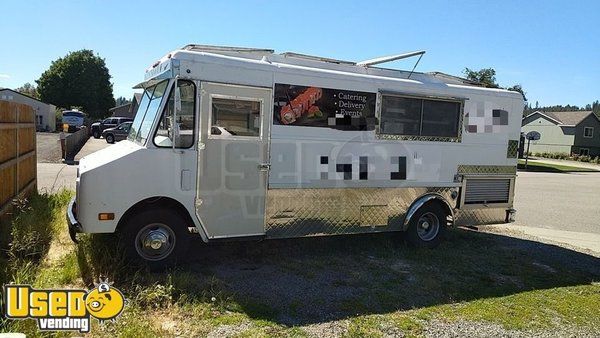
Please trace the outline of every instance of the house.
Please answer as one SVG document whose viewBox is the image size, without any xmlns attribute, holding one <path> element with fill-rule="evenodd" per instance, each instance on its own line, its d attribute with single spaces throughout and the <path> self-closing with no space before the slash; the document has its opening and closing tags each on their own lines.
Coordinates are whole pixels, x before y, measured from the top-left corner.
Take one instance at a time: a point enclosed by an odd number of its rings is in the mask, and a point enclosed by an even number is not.
<svg viewBox="0 0 600 338">
<path fill-rule="evenodd" d="M 536 111 L 522 119 L 522 132 L 536 131 L 541 134 L 541 138 L 536 141 L 531 141 L 530 152 L 540 152 L 563 153 L 583 155 L 587 155 L 593 157 L 600 156 L 600 118 L 591 111 L 549 112 Z"/>
<path fill-rule="evenodd" d="M 0 99 L 28 105 L 32 107 L 36 115 L 36 130 L 41 131 L 49 131 L 54 132 L 56 129 L 56 108 L 54 105 L 45 103 L 37 99 L 7 88 L 0 88 Z"/>
<path fill-rule="evenodd" d="M 135 93 L 133 98 L 131 102 L 126 104 L 114 107 L 109 110 L 111 117 L 129 117 L 133 119 L 135 117 L 142 95 L 141 93 Z"/>
</svg>

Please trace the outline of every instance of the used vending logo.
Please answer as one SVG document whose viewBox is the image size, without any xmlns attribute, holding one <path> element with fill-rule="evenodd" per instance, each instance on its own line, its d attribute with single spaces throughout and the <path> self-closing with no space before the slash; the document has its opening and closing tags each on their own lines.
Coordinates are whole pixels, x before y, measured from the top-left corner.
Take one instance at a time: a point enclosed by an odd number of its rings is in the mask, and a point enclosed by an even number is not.
<svg viewBox="0 0 600 338">
<path fill-rule="evenodd" d="M 4 285 L 4 300 L 6 317 L 10 319 L 36 319 L 40 330 L 47 331 L 70 330 L 85 333 L 90 331 L 90 318 L 94 317 L 100 321 L 114 320 L 122 311 L 125 305 L 125 299 L 120 291 L 103 282 L 90 291 L 73 289 L 49 289 L 37 290 L 28 285 Z"/>
</svg>

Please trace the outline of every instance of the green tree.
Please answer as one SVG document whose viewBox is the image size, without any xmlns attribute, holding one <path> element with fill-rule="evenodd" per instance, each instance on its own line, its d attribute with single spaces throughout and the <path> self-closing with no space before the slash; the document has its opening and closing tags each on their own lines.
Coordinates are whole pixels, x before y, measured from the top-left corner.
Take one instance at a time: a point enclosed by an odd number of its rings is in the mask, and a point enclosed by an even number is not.
<svg viewBox="0 0 600 338">
<path fill-rule="evenodd" d="M 496 71 L 492 68 L 485 68 L 478 70 L 473 70 L 469 68 L 465 68 L 463 72 L 467 79 L 471 81 L 477 82 L 486 87 L 491 88 L 502 88 L 513 91 L 516 91 L 522 94 L 524 101 L 527 101 L 526 93 L 520 84 L 513 85 L 512 87 L 501 87 L 496 81 Z M 536 106 L 537 108 L 537 101 Z"/>
<path fill-rule="evenodd" d="M 463 72 L 468 80 L 478 82 L 486 87 L 493 88 L 499 88 L 499 86 L 496 82 L 496 77 L 495 79 L 496 71 L 492 68 L 486 68 L 476 71 L 469 68 L 465 68 Z"/>
<path fill-rule="evenodd" d="M 110 81 L 111 77 L 103 59 L 94 54 L 92 50 L 80 50 L 69 54 L 52 62 L 49 69 L 45 71 L 37 81 L 39 96 L 42 101 L 51 103 L 57 106 L 68 108 L 74 106 L 82 107 L 84 112 L 93 118 L 101 118 L 108 115 L 108 109 L 115 106 L 112 83 Z"/>
<path fill-rule="evenodd" d="M 523 89 L 521 85 L 519 84 L 518 84 L 511 87 L 505 88 L 509 90 L 518 92 L 522 94 L 524 101 L 527 101 L 526 94 L 525 96 L 526 92 Z"/>
<path fill-rule="evenodd" d="M 131 103 L 131 101 L 124 97 L 121 96 L 116 99 L 116 106 L 119 106 Z"/>
<path fill-rule="evenodd" d="M 592 110 L 596 115 L 600 116 L 600 102 L 597 100 L 593 102 L 592 106 Z"/>
<path fill-rule="evenodd" d="M 25 83 L 24 85 L 20 87 L 15 89 L 15 91 L 34 98 L 39 98 L 39 94 L 36 87 L 30 83 Z"/>
</svg>

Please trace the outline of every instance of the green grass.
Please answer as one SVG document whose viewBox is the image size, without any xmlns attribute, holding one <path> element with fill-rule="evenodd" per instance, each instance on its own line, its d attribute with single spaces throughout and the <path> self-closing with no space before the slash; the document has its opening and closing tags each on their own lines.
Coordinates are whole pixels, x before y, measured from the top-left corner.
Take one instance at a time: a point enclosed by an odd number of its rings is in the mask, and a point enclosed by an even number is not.
<svg viewBox="0 0 600 338">
<path fill-rule="evenodd" d="M 91 288 L 101 276 L 107 278 L 127 296 L 128 304 L 117 321 L 100 325 L 93 320 L 92 336 L 104 337 L 173 336 L 205 336 L 210 333 L 226 333 L 238 337 L 305 337 L 313 334 L 352 337 L 403 335 L 410 337 L 422 336 L 430 320 L 490 322 L 515 330 L 553 332 L 559 327 L 570 326 L 594 332 L 600 329 L 600 273 L 596 258 L 562 248 L 486 233 L 456 229 L 447 233 L 446 241 L 436 250 L 412 249 L 400 243 L 398 235 L 355 236 L 226 244 L 211 246 L 197 246 L 189 255 L 198 257 L 187 264 L 161 273 L 154 273 L 127 263 L 120 252 L 118 238 L 111 235 L 80 236 L 80 244 L 76 246 L 69 242 L 64 221 L 64 210 L 71 194 L 65 191 L 57 195 L 36 195 L 5 230 L 10 236 L 2 255 L 4 282 L 32 283 L 37 287 L 66 287 Z M 34 337 L 41 336 L 32 320 L 4 321 L 0 325 L 0 332 L 20 331 Z"/>
<path fill-rule="evenodd" d="M 528 163 L 527 168 L 525 168 L 525 160 L 519 159 L 518 164 L 518 169 L 520 170 L 538 172 L 553 172 L 557 173 L 580 172 L 595 172 L 598 171 L 593 169 L 587 168 L 555 164 L 546 163 L 540 162 L 533 160 L 529 160 Z"/>
</svg>

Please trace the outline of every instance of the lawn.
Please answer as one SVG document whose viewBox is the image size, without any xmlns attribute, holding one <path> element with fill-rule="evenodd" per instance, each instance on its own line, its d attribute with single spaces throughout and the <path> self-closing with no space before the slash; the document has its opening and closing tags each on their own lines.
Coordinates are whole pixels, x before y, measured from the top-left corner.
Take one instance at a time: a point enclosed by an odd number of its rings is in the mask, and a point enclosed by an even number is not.
<svg viewBox="0 0 600 338">
<path fill-rule="evenodd" d="M 563 165 L 546 163 L 540 162 L 533 160 L 529 160 L 527 168 L 525 168 L 525 160 L 519 158 L 518 165 L 518 169 L 523 171 L 546 172 L 564 173 L 573 172 L 596 172 L 597 170 L 581 167 Z"/>
<path fill-rule="evenodd" d="M 56 194 L 35 196 L 12 224 L 2 226 L 12 235 L 2 259 L 1 282 L 30 283 L 37 287 L 76 287 L 91 288 L 100 276 L 108 278 L 130 300 L 123 314 L 116 322 L 100 325 L 95 322 L 90 336 L 234 336 L 245 337 L 268 336 L 338 336 L 353 337 L 394 335 L 419 336 L 440 332 L 450 326 L 478 328 L 490 336 L 492 332 L 565 335 L 598 334 L 600 327 L 600 259 L 561 247 L 490 233 L 459 229 L 449 231 L 443 244 L 433 251 L 408 248 L 397 234 L 346 236 L 253 242 L 240 242 L 205 245 L 199 240 L 194 241 L 187 260 L 167 272 L 153 273 L 143 268 L 129 265 L 119 253 L 117 237 L 110 235 L 83 235 L 78 247 L 69 241 L 63 214 L 70 192 Z M 34 320 L 5 321 L 0 324 L 0 332 L 21 331 L 30 336 L 39 336 Z"/>
</svg>

